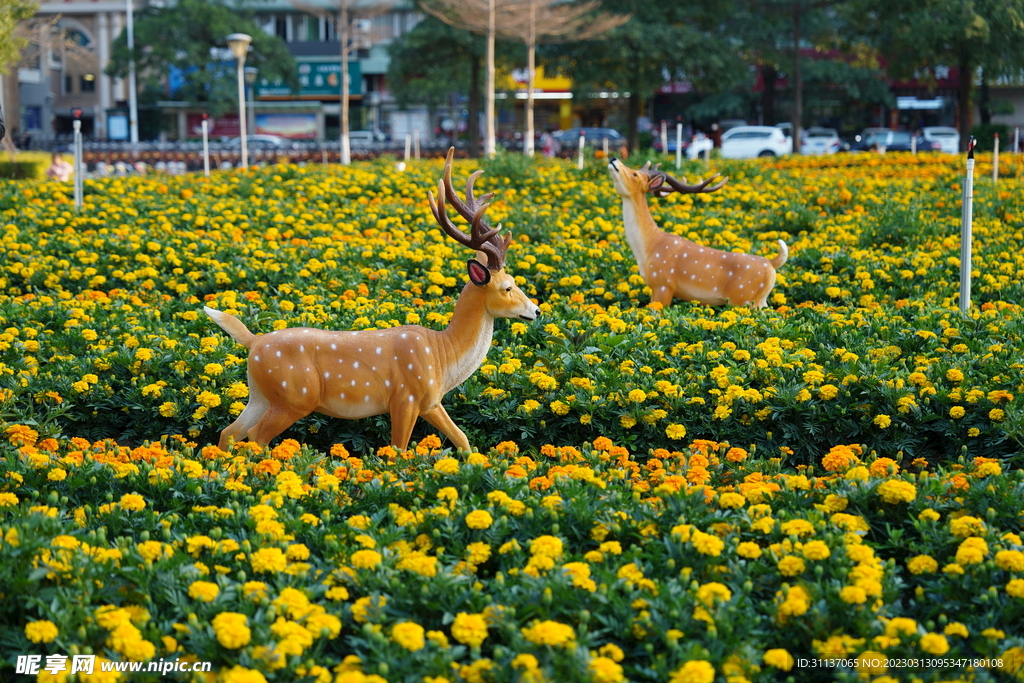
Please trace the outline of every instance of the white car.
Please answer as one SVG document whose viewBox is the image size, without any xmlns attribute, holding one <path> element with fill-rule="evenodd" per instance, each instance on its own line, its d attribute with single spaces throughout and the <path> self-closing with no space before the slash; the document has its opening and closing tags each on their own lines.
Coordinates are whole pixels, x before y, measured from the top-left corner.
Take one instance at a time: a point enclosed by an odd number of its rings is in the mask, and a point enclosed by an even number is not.
<svg viewBox="0 0 1024 683">
<path fill-rule="evenodd" d="M 837 153 L 841 148 L 842 144 L 837 131 L 834 129 L 818 127 L 812 127 L 802 133 L 801 138 L 801 153 L 805 155 L 825 155 Z"/>
<path fill-rule="evenodd" d="M 922 134 L 925 140 L 938 143 L 941 152 L 955 154 L 959 153 L 960 135 L 958 131 L 954 127 L 938 126 L 931 126 L 922 128 Z"/>
<path fill-rule="evenodd" d="M 689 145 L 685 149 L 685 153 L 688 159 L 694 160 L 713 149 L 713 140 L 702 133 L 697 133 L 693 138 Z"/>
<path fill-rule="evenodd" d="M 721 153 L 724 158 L 745 158 L 779 156 L 792 153 L 792 139 L 786 136 L 783 130 L 777 127 L 767 126 L 739 126 L 726 131 L 721 137 Z"/>
</svg>

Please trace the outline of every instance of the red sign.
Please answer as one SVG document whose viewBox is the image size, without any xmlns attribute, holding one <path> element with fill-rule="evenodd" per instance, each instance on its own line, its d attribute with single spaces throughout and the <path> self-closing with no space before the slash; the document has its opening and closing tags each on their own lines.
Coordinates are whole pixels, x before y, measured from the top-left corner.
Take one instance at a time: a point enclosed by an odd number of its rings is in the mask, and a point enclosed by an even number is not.
<svg viewBox="0 0 1024 683">
<path fill-rule="evenodd" d="M 208 134 L 210 138 L 231 137 L 240 137 L 240 126 L 238 114 L 234 113 L 216 118 L 208 118 Z M 205 114 L 197 113 L 189 113 L 187 117 L 187 137 L 192 138 L 202 138 L 202 122 Z"/>
</svg>

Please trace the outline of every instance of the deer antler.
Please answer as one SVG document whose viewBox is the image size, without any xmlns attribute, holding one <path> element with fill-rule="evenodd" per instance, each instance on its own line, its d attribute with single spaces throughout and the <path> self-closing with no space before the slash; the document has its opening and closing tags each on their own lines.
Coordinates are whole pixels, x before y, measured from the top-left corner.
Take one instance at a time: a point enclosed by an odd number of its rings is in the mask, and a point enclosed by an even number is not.
<svg viewBox="0 0 1024 683">
<path fill-rule="evenodd" d="M 454 147 L 450 147 L 447 157 L 443 175 L 438 184 L 438 196 L 436 202 L 432 192 L 427 193 L 432 212 L 439 225 L 447 234 L 460 243 L 472 249 L 482 251 L 488 255 L 487 269 L 495 272 L 504 268 L 506 251 L 511 241 L 511 235 L 507 234 L 502 238 L 497 236 L 501 229 L 501 224 L 493 229 L 483 218 L 494 192 L 487 193 L 478 199 L 474 197 L 473 188 L 475 181 L 484 171 L 478 170 L 469 176 L 466 186 L 466 201 L 464 202 L 458 197 L 452 186 L 451 177 Z M 467 234 L 453 224 L 447 214 L 446 207 L 446 197 L 457 212 L 470 223 L 471 233 Z"/>
<path fill-rule="evenodd" d="M 685 182 L 685 178 L 681 181 L 658 169 L 659 165 L 655 165 L 650 171 L 651 175 L 655 173 L 662 177 L 664 184 L 654 189 L 654 194 L 659 197 L 667 196 L 673 192 L 686 193 L 709 193 L 719 190 L 727 184 L 729 178 L 724 178 L 718 183 L 709 187 L 710 184 L 721 175 L 717 173 L 696 185 L 691 185 Z M 668 188 L 664 187 L 668 184 Z"/>
</svg>

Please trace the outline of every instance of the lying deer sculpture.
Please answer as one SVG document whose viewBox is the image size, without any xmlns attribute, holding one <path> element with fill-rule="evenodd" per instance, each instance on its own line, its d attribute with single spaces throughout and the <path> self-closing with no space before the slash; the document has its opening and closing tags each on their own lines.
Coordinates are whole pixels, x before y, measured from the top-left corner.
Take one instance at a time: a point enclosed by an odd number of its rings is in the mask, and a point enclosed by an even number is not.
<svg viewBox="0 0 1024 683">
<path fill-rule="evenodd" d="M 428 192 L 433 215 L 444 231 L 456 241 L 477 251 L 476 258 L 467 262 L 469 281 L 460 293 L 449 325 L 443 332 L 412 325 L 381 330 L 334 331 L 306 328 L 289 328 L 258 336 L 251 333 L 237 317 L 206 307 L 205 312 L 236 341 L 250 350 L 248 366 L 249 403 L 239 417 L 220 434 L 219 447 L 226 450 L 231 441 L 245 437 L 264 445 L 300 419 L 314 412 L 352 420 L 390 412 L 392 424 L 391 445 L 405 450 L 418 416 L 440 430 L 461 451 L 471 451 L 468 439 L 447 414 L 441 402 L 446 393 L 472 375 L 482 363 L 491 345 L 494 321 L 498 317 L 534 320 L 541 311 L 516 285 L 512 276 L 504 271 L 505 255 L 512 236 L 498 237 L 501 226 L 492 229 L 483 217 L 493 193 L 474 199 L 473 184 L 481 171 L 474 172 L 467 181 L 465 203 L 458 198 L 450 183 L 454 147 L 448 153 L 443 175 L 439 182 L 437 202 Z M 447 216 L 446 199 L 470 224 L 470 235 L 455 226 Z"/>
<path fill-rule="evenodd" d="M 776 281 L 776 272 L 788 259 L 788 246 L 779 239 L 780 253 L 772 260 L 755 255 L 729 252 L 701 246 L 685 238 L 664 232 L 655 224 L 648 206 L 646 195 L 649 191 L 660 197 L 676 192 L 683 193 L 709 193 L 721 189 L 729 179 L 710 185 L 718 174 L 696 185 L 689 185 L 674 178 L 648 163 L 635 171 L 613 157 L 609 163 L 609 170 L 616 190 L 622 198 L 624 221 L 627 241 L 637 261 L 641 275 L 652 290 L 652 301 L 668 306 L 674 297 L 709 305 L 727 304 L 763 308 Z"/>
</svg>

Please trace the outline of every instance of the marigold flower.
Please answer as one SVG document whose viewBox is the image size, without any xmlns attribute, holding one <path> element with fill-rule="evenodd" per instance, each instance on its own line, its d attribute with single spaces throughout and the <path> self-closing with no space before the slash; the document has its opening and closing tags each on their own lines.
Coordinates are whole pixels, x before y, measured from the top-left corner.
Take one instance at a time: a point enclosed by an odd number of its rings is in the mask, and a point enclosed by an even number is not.
<svg viewBox="0 0 1024 683">
<path fill-rule="evenodd" d="M 220 590 L 217 584 L 204 581 L 195 581 L 188 587 L 188 595 L 192 598 L 204 602 L 211 602 L 219 595 Z"/>
<path fill-rule="evenodd" d="M 779 648 L 766 650 L 763 656 L 763 664 L 785 671 L 790 671 L 795 664 L 795 659 L 787 650 Z"/>
<path fill-rule="evenodd" d="M 715 669 L 709 662 L 702 660 L 694 660 L 688 662 L 672 673 L 668 683 L 712 683 L 715 678 Z"/>
<path fill-rule="evenodd" d="M 493 518 L 491 514 L 485 510 L 474 510 L 466 515 L 465 520 L 466 525 L 470 528 L 480 530 L 489 528 L 493 523 Z"/>
<path fill-rule="evenodd" d="M 528 627 L 522 628 L 521 632 L 528 641 L 538 645 L 560 646 L 570 644 L 575 638 L 575 632 L 571 626 L 550 620 L 541 621 L 536 620 Z"/>
<path fill-rule="evenodd" d="M 461 612 L 456 615 L 453 621 L 451 628 L 453 638 L 463 644 L 473 647 L 479 647 L 487 636 L 487 623 L 483 614 L 473 614 Z"/>
<path fill-rule="evenodd" d="M 248 618 L 243 614 L 231 612 L 223 612 L 213 618 L 212 625 L 217 640 L 224 647 L 230 649 L 237 649 L 250 643 L 251 631 L 248 626 Z"/>
<path fill-rule="evenodd" d="M 396 643 L 405 649 L 414 652 L 422 649 L 425 645 L 425 631 L 422 626 L 416 623 L 406 621 L 395 624 L 391 630 L 391 637 Z"/>
<path fill-rule="evenodd" d="M 59 634 L 58 627 L 49 620 L 29 621 L 24 628 L 25 636 L 30 642 L 37 643 L 46 643 L 53 642 Z"/>
</svg>

